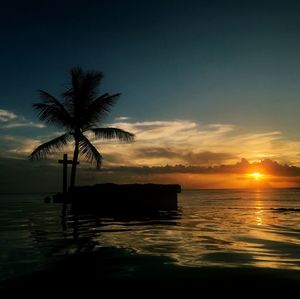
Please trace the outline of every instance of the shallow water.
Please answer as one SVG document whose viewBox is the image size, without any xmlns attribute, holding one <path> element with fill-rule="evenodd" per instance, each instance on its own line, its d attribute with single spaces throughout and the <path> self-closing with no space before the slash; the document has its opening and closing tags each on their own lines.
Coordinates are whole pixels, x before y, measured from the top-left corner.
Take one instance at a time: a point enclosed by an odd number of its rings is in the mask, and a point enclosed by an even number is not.
<svg viewBox="0 0 300 299">
<path fill-rule="evenodd" d="M 178 213 L 162 214 L 155 219 L 121 220 L 100 218 L 92 215 L 72 215 L 70 207 L 63 208 L 62 204 L 43 204 L 44 194 L 0 194 L 0 281 L 49 267 L 67 255 L 83 252 L 95 251 L 101 247 L 116 247 L 128 249 L 133 254 L 146 254 L 170 257 L 177 264 L 189 266 L 252 267 L 300 270 L 300 191 L 295 189 L 258 191 L 240 190 L 210 190 L 184 191 L 179 196 L 179 209 Z"/>
</svg>

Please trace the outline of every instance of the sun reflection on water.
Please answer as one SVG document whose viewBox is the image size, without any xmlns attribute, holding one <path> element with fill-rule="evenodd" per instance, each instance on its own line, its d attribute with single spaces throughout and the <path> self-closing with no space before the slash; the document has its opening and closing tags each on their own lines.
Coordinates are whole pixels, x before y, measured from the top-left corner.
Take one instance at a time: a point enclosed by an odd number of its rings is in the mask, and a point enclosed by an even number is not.
<svg viewBox="0 0 300 299">
<path fill-rule="evenodd" d="M 2 224 L 2 232 L 8 239 L 13 230 L 21 237 L 15 240 L 19 251 L 27 253 L 27 248 L 31 248 L 39 266 L 41 257 L 41 248 L 51 248 L 51 254 L 47 253 L 47 260 L 63 253 L 73 254 L 79 251 L 97 249 L 103 247 L 113 247 L 130 249 L 133 254 L 145 254 L 153 256 L 165 256 L 172 259 L 172 262 L 187 266 L 257 267 L 291 269 L 300 270 L 300 192 L 296 190 L 220 190 L 184 191 L 179 198 L 180 211 L 171 215 L 163 215 L 156 219 L 139 219 L 124 221 L 111 218 L 101 218 L 92 214 L 74 215 L 71 209 L 66 209 L 64 217 L 59 205 L 24 205 L 23 200 L 14 206 L 11 200 L 6 202 L 0 211 L 0 219 L 10 219 Z M 2 259 L 2 263 L 16 264 L 16 256 L 11 248 L 16 248 L 15 244 L 6 242 L 6 247 L 1 249 L 9 258 Z M 21 263 L 25 254 L 18 254 L 18 258 Z"/>
<path fill-rule="evenodd" d="M 261 198 L 261 194 L 260 192 L 256 192 L 255 195 L 255 207 L 256 211 L 255 212 L 256 218 L 256 222 L 257 226 L 261 226 L 263 223 L 263 212 Z"/>
</svg>

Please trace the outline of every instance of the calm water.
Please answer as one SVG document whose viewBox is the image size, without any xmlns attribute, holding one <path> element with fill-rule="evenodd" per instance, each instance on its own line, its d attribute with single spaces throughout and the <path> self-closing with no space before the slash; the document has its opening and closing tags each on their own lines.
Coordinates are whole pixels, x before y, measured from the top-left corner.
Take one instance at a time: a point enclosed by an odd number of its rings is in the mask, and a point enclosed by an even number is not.
<svg viewBox="0 0 300 299">
<path fill-rule="evenodd" d="M 100 247 L 112 246 L 129 249 L 134 255 L 139 253 L 171 257 L 176 264 L 192 266 L 215 266 L 236 267 L 249 266 L 300 270 L 300 190 L 255 191 L 231 190 L 199 190 L 197 191 L 184 191 L 179 197 L 180 212 L 169 215 L 163 215 L 155 220 L 147 219 L 136 221 L 117 221 L 113 219 L 102 219 L 89 215 L 76 216 L 71 214 L 69 206 L 64 210 L 61 204 L 43 204 L 43 194 L 0 195 L 0 281 L 13 277 L 48 267 L 66 255 L 95 250 Z"/>
</svg>

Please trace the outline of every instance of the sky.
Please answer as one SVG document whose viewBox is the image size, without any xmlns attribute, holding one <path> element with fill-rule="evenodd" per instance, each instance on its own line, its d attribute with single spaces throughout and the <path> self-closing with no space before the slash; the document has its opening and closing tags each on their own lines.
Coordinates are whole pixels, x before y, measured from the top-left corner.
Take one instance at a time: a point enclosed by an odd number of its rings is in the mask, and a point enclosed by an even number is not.
<svg viewBox="0 0 300 299">
<path fill-rule="evenodd" d="M 147 182 L 178 183 L 187 188 L 231 188 L 246 187 L 258 184 L 257 179 L 247 176 L 250 171 L 258 171 L 266 173 L 259 185 L 270 187 L 300 187 L 299 159 L 300 137 L 299 131 L 300 91 L 300 3 L 296 1 L 165 1 L 28 1 L 0 3 L 0 66 L 0 192 L 57 190 L 61 187 L 60 167 L 56 162 L 62 153 L 55 154 L 46 161 L 32 163 L 27 160 L 27 156 L 38 144 L 58 135 L 60 131 L 46 126 L 39 122 L 31 104 L 39 101 L 37 90 L 43 89 L 58 97 L 68 84 L 70 67 L 79 66 L 87 70 L 98 70 L 104 73 L 101 92 L 123 93 L 112 112 L 102 125 L 119 127 L 136 133 L 136 142 L 132 144 L 94 141 L 104 157 L 103 169 L 98 172 L 82 161 L 78 175 L 78 183 L 83 184 L 112 181 L 121 183 L 130 182 Z M 221 165 L 228 167 L 225 172 Z M 71 153 L 71 147 L 65 150 Z"/>
</svg>

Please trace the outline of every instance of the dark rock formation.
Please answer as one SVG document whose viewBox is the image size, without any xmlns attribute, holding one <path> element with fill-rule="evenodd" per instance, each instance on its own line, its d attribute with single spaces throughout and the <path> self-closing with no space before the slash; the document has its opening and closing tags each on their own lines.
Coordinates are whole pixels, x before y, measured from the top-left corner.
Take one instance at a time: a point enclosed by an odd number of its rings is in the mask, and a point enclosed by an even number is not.
<svg viewBox="0 0 300 299">
<path fill-rule="evenodd" d="M 72 203 L 73 209 L 80 211 L 92 210 L 110 214 L 122 213 L 150 213 L 160 211 L 166 211 L 177 210 L 177 193 L 181 193 L 181 189 L 180 185 L 145 184 L 127 184 L 121 185 L 109 183 L 107 184 L 99 184 L 91 186 L 84 186 L 72 187 L 66 195 L 58 194 L 54 196 L 54 202 L 67 202 Z"/>
</svg>

